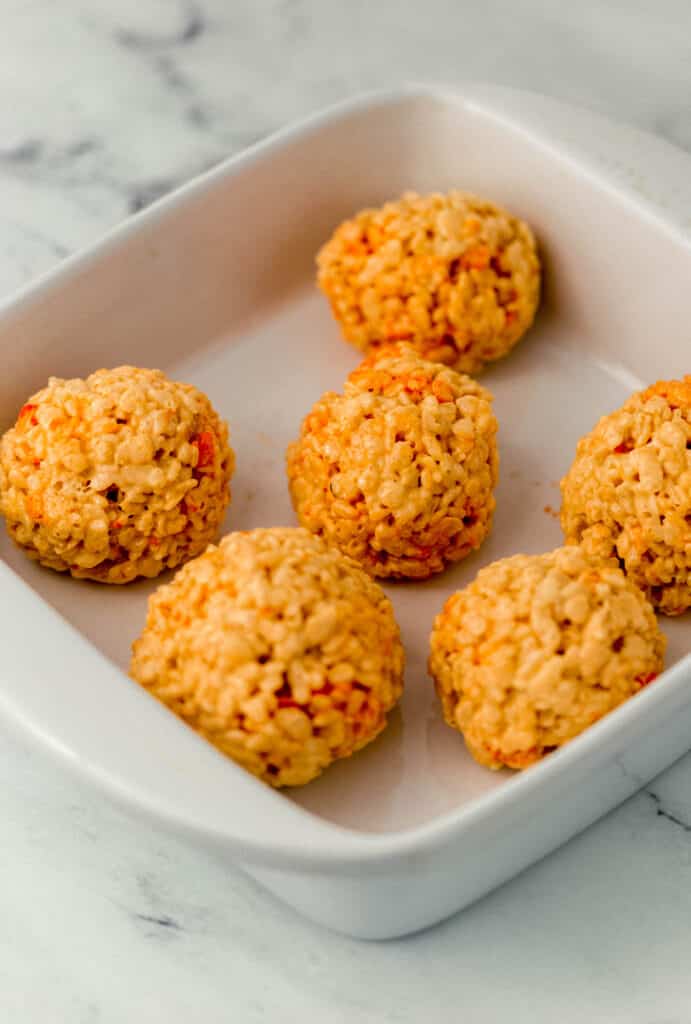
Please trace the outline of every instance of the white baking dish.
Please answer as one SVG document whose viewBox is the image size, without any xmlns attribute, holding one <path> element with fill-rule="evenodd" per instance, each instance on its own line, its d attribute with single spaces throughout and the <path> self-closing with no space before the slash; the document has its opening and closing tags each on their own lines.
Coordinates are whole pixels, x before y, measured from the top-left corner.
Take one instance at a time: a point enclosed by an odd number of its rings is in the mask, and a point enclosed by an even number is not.
<svg viewBox="0 0 691 1024">
<path fill-rule="evenodd" d="M 541 98 L 494 89 L 415 88 L 353 101 L 290 129 L 178 191 L 0 308 L 0 420 L 8 426 L 26 396 L 52 375 L 70 376 L 125 362 L 158 367 L 204 388 L 230 424 L 239 462 L 227 528 L 293 523 L 283 472 L 283 452 L 312 401 L 326 388 L 338 388 L 358 355 L 340 341 L 326 304 L 313 287 L 314 251 L 342 216 L 407 189 L 430 190 L 459 186 L 488 195 L 529 220 L 540 238 L 546 267 L 545 298 L 537 326 L 509 358 L 485 374 L 499 415 L 502 465 L 495 533 L 475 556 L 426 584 L 389 586 L 408 650 L 406 694 L 387 731 L 375 744 L 299 792 L 279 795 L 224 759 L 125 677 L 129 646 L 142 625 L 150 582 L 117 589 L 72 580 L 30 564 L 2 535 L 0 571 L 0 708 L 114 798 L 176 831 L 225 853 L 287 902 L 318 922 L 357 936 L 384 937 L 408 933 L 445 917 L 519 871 L 613 807 L 691 746 L 691 625 L 688 617 L 664 623 L 670 642 L 666 675 L 573 743 L 522 775 L 492 774 L 472 763 L 460 738 L 443 724 L 425 669 L 430 623 L 445 598 L 490 560 L 519 550 L 540 551 L 560 543 L 559 525 L 544 507 L 559 505 L 556 482 L 570 463 L 577 438 L 640 383 L 691 371 L 689 318 L 691 159 L 659 141 Z"/>
</svg>

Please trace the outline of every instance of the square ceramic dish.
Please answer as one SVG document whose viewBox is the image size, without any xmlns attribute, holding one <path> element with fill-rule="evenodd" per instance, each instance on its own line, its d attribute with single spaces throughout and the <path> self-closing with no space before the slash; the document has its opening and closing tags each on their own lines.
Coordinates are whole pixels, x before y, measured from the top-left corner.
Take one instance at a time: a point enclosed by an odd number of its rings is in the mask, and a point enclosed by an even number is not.
<svg viewBox="0 0 691 1024">
<path fill-rule="evenodd" d="M 425 668 L 430 624 L 446 597 L 491 560 L 518 551 L 541 551 L 561 543 L 560 529 L 548 509 L 559 505 L 557 482 L 570 463 L 578 437 L 642 383 L 691 371 L 689 320 L 691 159 L 661 142 L 534 96 L 487 88 L 415 88 L 356 100 L 289 129 L 174 193 L 0 308 L 0 420 L 7 427 L 27 395 L 52 375 L 69 376 L 124 363 L 155 366 L 204 389 L 230 423 L 238 464 L 226 529 L 293 523 L 283 469 L 284 450 L 309 406 L 326 388 L 338 388 L 359 357 L 343 342 L 314 281 L 314 252 L 343 216 L 411 188 L 423 191 L 459 186 L 492 197 L 531 222 L 540 240 L 545 264 L 545 296 L 536 326 L 510 357 L 485 373 L 500 421 L 501 477 L 494 534 L 475 556 L 428 583 L 388 586 L 404 635 L 409 661 L 403 703 L 379 741 L 299 792 L 277 794 L 226 760 L 126 677 L 129 647 L 142 625 L 151 582 L 116 589 L 72 580 L 33 565 L 2 536 L 0 571 L 0 709 L 82 774 L 130 807 L 231 857 L 285 901 L 329 927 L 366 938 L 401 935 L 440 920 L 527 866 L 624 799 L 691 746 L 691 620 L 664 621 L 669 638 L 668 670 L 657 682 L 565 748 L 521 775 L 488 772 L 471 762 L 460 737 L 444 725 Z"/>
</svg>

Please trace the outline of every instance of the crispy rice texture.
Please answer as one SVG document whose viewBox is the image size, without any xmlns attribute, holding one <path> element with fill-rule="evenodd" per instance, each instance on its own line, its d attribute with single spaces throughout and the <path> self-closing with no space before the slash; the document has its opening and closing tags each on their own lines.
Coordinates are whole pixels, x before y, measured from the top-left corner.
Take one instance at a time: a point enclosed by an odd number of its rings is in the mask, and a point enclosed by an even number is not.
<svg viewBox="0 0 691 1024">
<path fill-rule="evenodd" d="M 602 418 L 592 431 L 579 442 L 574 463 L 561 483 L 562 497 L 561 522 L 567 544 L 580 543 L 589 554 L 615 565 L 619 564 L 659 610 L 668 615 L 679 615 L 691 607 L 691 374 L 680 381 L 659 382 L 632 397 L 618 410 Z"/>
<path fill-rule="evenodd" d="M 665 641 L 646 596 L 618 569 L 595 565 L 577 546 L 539 555 L 517 555 L 494 563 L 481 570 L 473 582 L 450 598 L 433 626 L 429 667 L 448 724 L 460 731 L 473 758 L 490 768 L 525 768 L 578 734 L 641 689 L 662 670 Z"/>
<path fill-rule="evenodd" d="M 235 462 L 226 427 L 204 395 L 194 387 L 170 381 L 161 371 L 124 366 L 110 370 L 101 369 L 85 379 L 52 379 L 23 406 L 16 423 L 0 440 L 0 512 L 4 515 L 10 536 L 30 557 L 57 571 L 69 571 L 73 576 L 111 583 L 125 583 L 141 576 L 152 577 L 199 554 L 217 534 L 229 500 L 229 482 Z"/>
<path fill-rule="evenodd" d="M 532 324 L 539 300 L 540 268 L 535 239 L 527 224 L 487 201 L 462 191 L 422 196 L 412 192 L 377 209 L 366 209 L 340 225 L 318 254 L 318 284 L 327 297 L 345 338 L 361 350 L 398 340 L 410 341 L 425 358 L 449 364 L 458 371 L 473 374 L 486 364 L 507 354 Z"/>
<path fill-rule="evenodd" d="M 355 562 L 301 528 L 271 528 L 231 534 L 186 566 L 150 598 L 146 628 L 133 647 L 131 676 L 221 751 L 273 787 L 307 784 L 337 758 L 345 758 L 374 739 L 386 725 L 386 716 L 402 693 L 404 654 L 392 607 L 382 590 Z"/>
<path fill-rule="evenodd" d="M 347 379 L 343 395 L 330 392 L 323 395 L 303 422 L 299 439 L 288 448 L 287 468 L 291 497 L 301 524 L 334 544 L 377 577 L 425 578 L 478 548 L 490 530 L 495 501 L 493 492 L 498 476 L 497 423 L 491 408 L 491 394 L 474 381 L 441 364 L 422 360 L 411 346 L 395 344 L 370 356 Z"/>
</svg>

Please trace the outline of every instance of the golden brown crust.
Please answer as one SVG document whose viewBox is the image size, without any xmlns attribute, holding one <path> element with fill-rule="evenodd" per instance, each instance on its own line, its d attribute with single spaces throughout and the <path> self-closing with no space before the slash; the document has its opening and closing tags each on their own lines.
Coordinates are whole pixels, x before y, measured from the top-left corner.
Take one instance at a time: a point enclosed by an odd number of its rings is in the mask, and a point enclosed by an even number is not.
<svg viewBox="0 0 691 1024">
<path fill-rule="evenodd" d="M 674 616 L 691 608 L 691 375 L 682 380 L 659 382 L 630 398 L 620 409 L 602 418 L 591 432 L 579 441 L 575 460 L 561 484 L 562 498 L 561 523 L 567 543 L 580 543 L 591 556 L 620 565 L 660 611 Z"/>
<path fill-rule="evenodd" d="M 434 680 L 447 723 L 462 732 L 473 758 L 491 768 L 524 768 L 570 740 L 646 685 L 662 670 L 665 642 L 652 609 L 642 593 L 619 569 L 597 566 L 576 546 L 540 555 L 517 555 L 486 566 L 471 584 L 451 597 L 436 620 L 431 638 L 430 672 Z"/>
<path fill-rule="evenodd" d="M 0 507 L 12 539 L 32 558 L 57 571 L 69 571 L 73 576 L 111 583 L 126 583 L 140 576 L 154 576 L 200 553 L 217 534 L 229 500 L 228 484 L 235 464 L 226 426 L 204 395 L 192 386 L 172 382 L 160 371 L 123 366 L 112 370 L 99 370 L 84 380 L 51 378 L 47 387 L 32 396 L 20 412 L 17 422 L 0 440 Z"/>
<path fill-rule="evenodd" d="M 133 648 L 131 676 L 219 749 L 272 786 L 301 785 L 311 780 L 335 759 L 345 757 L 369 743 L 386 725 L 386 716 L 402 693 L 404 654 L 391 605 L 379 586 L 355 563 L 301 528 L 272 528 L 231 534 L 186 566 L 150 598 L 146 627 Z"/>
<path fill-rule="evenodd" d="M 495 501 L 493 492 L 498 476 L 497 427 L 489 393 L 477 383 L 443 365 L 422 360 L 409 345 L 397 345 L 365 360 L 348 378 L 342 395 L 326 392 L 304 420 L 299 439 L 288 448 L 287 469 L 292 500 L 301 524 L 326 538 L 378 577 L 425 578 L 478 548 L 490 530 Z"/>
<path fill-rule="evenodd" d="M 318 283 L 330 302 L 345 338 L 361 350 L 398 340 L 410 341 L 423 357 L 445 363 L 464 373 L 476 373 L 484 364 L 506 354 L 532 324 L 539 299 L 540 269 L 535 240 L 529 226 L 491 203 L 464 192 L 452 191 L 446 195 L 434 194 L 422 197 L 412 192 L 378 209 L 367 209 L 341 224 L 318 254 Z"/>
</svg>

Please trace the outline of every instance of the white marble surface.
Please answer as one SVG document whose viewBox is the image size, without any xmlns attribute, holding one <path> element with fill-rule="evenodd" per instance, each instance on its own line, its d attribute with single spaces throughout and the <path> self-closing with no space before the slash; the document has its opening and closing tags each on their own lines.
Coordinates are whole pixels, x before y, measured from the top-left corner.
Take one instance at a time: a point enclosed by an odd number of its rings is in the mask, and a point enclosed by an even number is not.
<svg viewBox="0 0 691 1024">
<path fill-rule="evenodd" d="M 234 870 L 126 816 L 58 772 L 52 762 L 3 730 L 0 734 L 0 815 L 3 825 L 0 885 L 0 1021 L 93 1024 L 217 1021 L 401 1022 L 484 1021 L 655 1024 L 691 1023 L 691 756 L 626 805 L 510 884 L 444 925 L 411 939 L 379 945 L 359 943 L 322 932 L 294 916 Z M 0 294 L 10 291 L 174 185 L 298 115 L 358 90 L 413 79 L 481 78 L 531 88 L 610 113 L 691 149 L 691 11 L 686 0 L 612 0 L 550 5 L 541 0 L 427 0 L 423 3 L 313 0 L 71 0 L 0 0 Z"/>
</svg>

